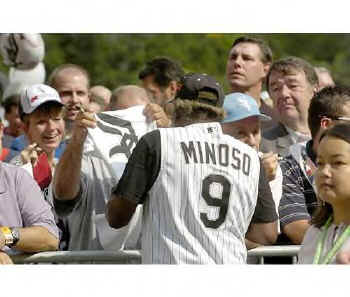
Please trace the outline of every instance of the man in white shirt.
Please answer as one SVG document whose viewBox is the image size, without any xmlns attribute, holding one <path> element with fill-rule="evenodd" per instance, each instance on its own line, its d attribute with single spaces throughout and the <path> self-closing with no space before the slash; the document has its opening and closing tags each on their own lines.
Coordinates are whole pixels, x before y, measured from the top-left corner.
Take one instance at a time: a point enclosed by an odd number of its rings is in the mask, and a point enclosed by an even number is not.
<svg viewBox="0 0 350 297">
<path fill-rule="evenodd" d="M 124 86 L 113 92 L 110 105 L 120 110 L 112 112 L 101 113 L 97 115 L 89 111 L 80 111 L 77 115 L 72 130 L 72 137 L 56 168 L 53 184 L 54 203 L 56 212 L 62 216 L 68 216 L 70 234 L 69 250 L 99 250 L 107 248 L 105 244 L 109 240 L 110 236 L 104 232 L 103 228 L 98 228 L 104 223 L 100 219 L 103 214 L 113 186 L 118 182 L 118 176 L 111 165 L 104 158 L 104 150 L 97 150 L 88 145 L 84 144 L 88 134 L 88 128 L 94 128 L 98 126 L 105 134 L 105 138 L 115 137 L 115 143 L 113 147 L 109 147 L 109 155 L 115 155 L 121 158 L 116 161 L 120 163 L 118 168 L 122 171 L 121 163 L 126 162 L 138 140 L 142 135 L 136 134 L 133 123 L 135 119 L 143 119 L 144 124 L 147 125 L 142 109 L 136 111 L 132 110 L 127 118 L 121 118 L 132 108 L 139 108 L 139 105 L 149 105 L 149 99 L 144 89 L 137 86 Z M 96 142 L 102 143 L 104 139 L 99 135 L 94 138 Z M 154 122 L 162 123 L 163 119 L 159 118 Z M 160 115 L 156 112 L 156 117 L 150 117 L 152 120 Z M 123 247 L 121 242 L 116 249 Z"/>
</svg>

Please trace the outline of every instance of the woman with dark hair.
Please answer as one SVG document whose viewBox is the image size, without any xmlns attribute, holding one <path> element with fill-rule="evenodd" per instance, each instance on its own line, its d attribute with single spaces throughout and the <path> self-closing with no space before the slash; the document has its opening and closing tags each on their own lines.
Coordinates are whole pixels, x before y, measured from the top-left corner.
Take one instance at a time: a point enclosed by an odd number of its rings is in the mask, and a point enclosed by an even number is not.
<svg viewBox="0 0 350 297">
<path fill-rule="evenodd" d="M 318 168 L 315 174 L 315 179 L 317 195 L 320 202 L 311 222 L 312 226 L 308 230 L 303 240 L 301 249 L 299 253 L 299 263 L 306 264 L 335 264 L 338 254 L 350 248 L 350 184 L 349 180 L 350 174 L 350 123 L 342 123 L 333 126 L 322 134 L 318 148 L 317 159 L 317 164 Z"/>
</svg>

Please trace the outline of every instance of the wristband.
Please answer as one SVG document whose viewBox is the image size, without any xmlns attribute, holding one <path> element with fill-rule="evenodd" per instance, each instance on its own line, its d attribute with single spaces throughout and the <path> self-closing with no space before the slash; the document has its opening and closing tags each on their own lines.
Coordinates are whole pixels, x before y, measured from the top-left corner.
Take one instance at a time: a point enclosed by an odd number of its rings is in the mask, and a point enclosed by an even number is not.
<svg viewBox="0 0 350 297">
<path fill-rule="evenodd" d="M 13 244 L 13 236 L 10 228 L 8 227 L 0 227 L 0 230 L 3 234 L 5 238 L 5 244 L 7 247 L 11 247 Z"/>
</svg>

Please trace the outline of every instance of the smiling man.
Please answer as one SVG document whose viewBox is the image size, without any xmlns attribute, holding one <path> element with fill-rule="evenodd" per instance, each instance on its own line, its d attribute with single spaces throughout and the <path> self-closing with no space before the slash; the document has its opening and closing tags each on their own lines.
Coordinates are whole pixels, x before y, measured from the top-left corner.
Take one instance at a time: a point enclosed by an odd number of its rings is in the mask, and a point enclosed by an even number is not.
<svg viewBox="0 0 350 297">
<path fill-rule="evenodd" d="M 62 140 L 64 133 L 63 104 L 56 90 L 44 84 L 38 84 L 25 88 L 21 95 L 21 102 L 19 108 L 19 113 L 23 123 L 23 127 L 26 137 L 28 138 L 29 144 L 22 152 L 10 162 L 17 165 L 22 165 L 31 162 L 33 166 L 35 165 L 39 154 L 45 152 L 51 169 L 53 169 L 57 160 L 55 160 L 55 151 L 59 146 Z"/>
<path fill-rule="evenodd" d="M 55 154 L 56 150 L 60 147 L 66 145 L 61 142 L 64 135 L 63 104 L 56 90 L 44 84 L 35 84 L 24 89 L 21 95 L 19 109 L 19 113 L 22 120 L 25 134 L 28 141 L 28 146 L 23 149 L 20 154 L 11 160 L 12 164 L 25 168 L 35 180 L 42 191 L 44 199 L 49 203 L 51 207 L 53 206 L 49 188 L 57 161 Z M 64 248 L 67 242 L 68 234 L 65 228 L 64 221 L 55 217 L 57 225 L 60 230 L 60 240 L 61 238 L 60 248 Z"/>
<path fill-rule="evenodd" d="M 280 121 L 276 126 L 264 132 L 262 137 L 261 148 L 262 152 L 267 152 L 272 151 L 285 157 L 289 152 L 289 147 L 295 143 L 304 142 L 311 138 L 310 132 L 307 121 L 308 117 L 308 110 L 311 99 L 318 90 L 318 79 L 313 66 L 303 59 L 296 57 L 289 57 L 280 60 L 273 63 L 267 77 L 267 85 L 269 93 L 274 103 L 275 108 L 278 112 Z"/>
</svg>

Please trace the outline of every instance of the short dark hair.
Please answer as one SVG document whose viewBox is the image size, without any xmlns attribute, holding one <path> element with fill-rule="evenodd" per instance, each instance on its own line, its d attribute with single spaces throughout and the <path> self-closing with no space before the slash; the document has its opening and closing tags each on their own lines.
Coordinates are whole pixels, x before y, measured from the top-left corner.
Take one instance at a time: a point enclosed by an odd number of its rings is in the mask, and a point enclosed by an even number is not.
<svg viewBox="0 0 350 297">
<path fill-rule="evenodd" d="M 342 140 L 350 144 L 350 123 L 339 123 L 324 131 L 320 138 L 320 142 L 324 137 L 329 136 L 337 138 Z M 315 212 L 311 221 L 312 224 L 319 228 L 320 228 L 325 224 L 327 220 L 333 213 L 333 209 L 331 205 L 326 202 L 322 205 L 320 202 Z"/>
<path fill-rule="evenodd" d="M 16 94 L 14 95 L 12 95 L 6 98 L 2 105 L 4 107 L 5 113 L 6 114 L 10 113 L 12 109 L 12 107 L 19 107 L 20 103 L 20 95 Z"/>
<path fill-rule="evenodd" d="M 343 115 L 343 108 L 345 103 L 350 102 L 350 87 L 344 86 L 337 86 L 333 87 L 326 87 L 319 92 L 315 94 L 311 100 L 308 112 L 308 125 L 313 139 L 319 131 L 322 117 L 327 117 L 331 119 L 335 119 Z"/>
<path fill-rule="evenodd" d="M 51 73 L 48 79 L 48 85 L 52 86 L 51 87 L 55 88 L 56 80 L 57 76 L 63 71 L 69 69 L 71 69 L 81 73 L 82 75 L 86 77 L 88 84 L 88 89 L 90 86 L 90 76 L 87 70 L 83 67 L 79 65 L 68 63 L 66 64 L 62 64 L 56 67 Z"/>
<path fill-rule="evenodd" d="M 171 81 L 175 81 L 179 82 L 184 74 L 182 67 L 176 62 L 166 57 L 157 57 L 147 62 L 145 67 L 139 74 L 139 79 L 142 80 L 148 76 L 154 75 L 154 81 L 158 86 L 163 88 L 168 87 Z"/>
<path fill-rule="evenodd" d="M 231 49 L 235 46 L 240 43 L 252 43 L 257 45 L 260 49 L 262 55 L 261 60 L 264 64 L 269 63 L 271 63 L 273 59 L 272 50 L 264 40 L 256 37 L 247 36 L 243 36 L 238 38 L 236 38 L 231 47 Z"/>
<path fill-rule="evenodd" d="M 298 57 L 296 57 L 290 56 L 292 57 L 287 57 L 274 62 L 271 66 L 267 75 L 266 80 L 266 84 L 268 91 L 269 89 L 269 84 L 271 73 L 275 71 L 276 72 L 282 73 L 283 75 L 287 75 L 291 74 L 295 71 L 303 71 L 305 74 L 306 80 L 313 86 L 318 85 L 318 77 L 314 68 L 310 63 L 303 59 Z"/>
</svg>

